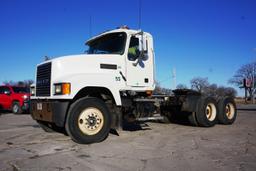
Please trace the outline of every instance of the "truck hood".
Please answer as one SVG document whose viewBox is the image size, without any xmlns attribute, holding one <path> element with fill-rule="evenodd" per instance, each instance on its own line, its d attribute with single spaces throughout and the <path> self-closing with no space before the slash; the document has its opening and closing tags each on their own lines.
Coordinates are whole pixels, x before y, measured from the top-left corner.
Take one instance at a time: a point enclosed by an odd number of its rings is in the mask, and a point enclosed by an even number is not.
<svg viewBox="0 0 256 171">
<path fill-rule="evenodd" d="M 115 67 L 120 69 L 123 68 L 124 61 L 121 55 L 110 55 L 106 54 L 102 55 L 102 54 L 98 55 L 94 54 L 90 55 L 86 54 L 81 54 L 83 55 L 77 55 L 65 56 L 57 58 L 50 60 L 51 63 L 52 61 L 52 80 L 55 82 L 62 81 L 68 77 L 71 77 L 75 75 L 88 74 L 105 74 L 109 72 L 113 72 L 113 70 L 101 68 L 102 64 L 104 65 Z M 65 76 L 65 78 L 62 77 Z"/>
</svg>

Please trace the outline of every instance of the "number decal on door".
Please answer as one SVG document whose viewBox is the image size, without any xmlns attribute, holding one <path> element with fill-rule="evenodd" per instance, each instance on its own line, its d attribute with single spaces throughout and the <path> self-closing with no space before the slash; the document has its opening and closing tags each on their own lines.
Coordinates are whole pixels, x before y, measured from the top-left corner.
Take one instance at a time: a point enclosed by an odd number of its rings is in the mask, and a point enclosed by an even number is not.
<svg viewBox="0 0 256 171">
<path fill-rule="evenodd" d="M 117 81 L 121 81 L 121 78 L 119 77 L 115 77 L 116 82 Z"/>
</svg>

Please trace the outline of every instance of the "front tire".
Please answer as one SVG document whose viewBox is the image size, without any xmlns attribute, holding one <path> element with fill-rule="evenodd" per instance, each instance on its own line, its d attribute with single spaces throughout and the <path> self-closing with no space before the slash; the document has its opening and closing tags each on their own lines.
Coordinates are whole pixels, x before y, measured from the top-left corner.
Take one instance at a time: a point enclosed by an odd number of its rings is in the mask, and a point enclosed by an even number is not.
<svg viewBox="0 0 256 171">
<path fill-rule="evenodd" d="M 19 102 L 13 102 L 12 107 L 12 112 L 15 114 L 21 114 L 22 112 L 21 106 L 20 106 Z"/>
<path fill-rule="evenodd" d="M 111 116 L 109 112 L 107 107 L 103 101 L 97 98 L 90 97 L 88 98 L 89 97 L 80 99 L 72 104 L 69 110 L 66 121 L 65 127 L 68 134 L 75 142 L 83 144 L 87 144 L 104 141 L 103 140 L 108 136 L 110 130 L 111 120 Z"/>
<path fill-rule="evenodd" d="M 196 115 L 196 119 L 198 123 L 199 126 L 205 127 L 209 127 L 214 126 L 217 122 L 217 118 L 218 110 L 216 102 L 214 98 L 210 97 L 203 97 L 198 101 Z"/>
<path fill-rule="evenodd" d="M 226 98 L 223 98 L 218 101 L 218 105 L 219 111 L 220 111 L 218 115 L 218 119 L 219 123 L 226 125 L 231 124 L 233 124 L 236 119 L 237 114 L 236 105 L 233 98 L 229 97 L 224 97 Z"/>
</svg>

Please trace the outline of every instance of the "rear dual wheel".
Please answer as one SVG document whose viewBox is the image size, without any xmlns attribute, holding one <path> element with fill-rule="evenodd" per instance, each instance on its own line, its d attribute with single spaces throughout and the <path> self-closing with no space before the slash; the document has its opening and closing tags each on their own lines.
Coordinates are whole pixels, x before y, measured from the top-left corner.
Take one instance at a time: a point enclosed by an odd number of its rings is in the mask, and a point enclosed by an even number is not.
<svg viewBox="0 0 256 171">
<path fill-rule="evenodd" d="M 218 109 L 217 104 L 215 99 L 211 97 L 204 97 L 200 99 L 197 106 L 197 110 L 195 114 L 191 113 L 193 114 L 192 116 L 194 120 L 194 125 L 197 125 L 205 127 L 209 127 L 214 126 L 217 122 Z"/>
<path fill-rule="evenodd" d="M 188 118 L 190 122 L 193 126 L 199 126 L 208 127 L 213 126 L 217 123 L 220 123 L 225 125 L 232 124 L 236 119 L 237 113 L 236 109 L 236 105 L 233 98 L 229 97 L 224 97 L 219 100 L 217 104 L 215 100 L 216 99 L 209 97 L 205 97 L 207 98 L 201 98 L 198 102 L 197 107 L 197 111 L 192 113 L 188 116 Z"/>
<path fill-rule="evenodd" d="M 225 98 L 221 98 L 218 102 L 218 106 L 219 110 L 218 119 L 219 123 L 224 124 L 224 125 L 233 124 L 233 123 L 236 119 L 237 113 L 236 109 L 236 105 L 233 98 L 229 97 L 223 97 Z"/>
</svg>

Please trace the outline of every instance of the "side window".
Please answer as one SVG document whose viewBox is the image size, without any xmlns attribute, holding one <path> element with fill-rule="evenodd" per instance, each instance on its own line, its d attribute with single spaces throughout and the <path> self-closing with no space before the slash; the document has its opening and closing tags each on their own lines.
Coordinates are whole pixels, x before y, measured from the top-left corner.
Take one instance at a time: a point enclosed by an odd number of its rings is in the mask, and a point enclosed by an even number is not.
<svg viewBox="0 0 256 171">
<path fill-rule="evenodd" d="M 4 87 L 0 87 L 0 94 L 4 94 Z"/>
<path fill-rule="evenodd" d="M 5 92 L 11 93 L 10 88 L 9 87 L 5 87 L 4 92 L 7 93 Z"/>
<path fill-rule="evenodd" d="M 7 87 L 0 87 L 0 94 L 3 94 L 10 93 L 10 89 Z"/>
<path fill-rule="evenodd" d="M 139 54 L 139 39 L 134 36 L 132 36 L 130 40 L 130 42 L 128 52 L 128 60 L 133 61 L 135 61 Z"/>
</svg>

